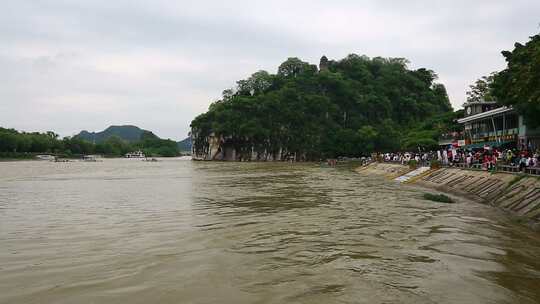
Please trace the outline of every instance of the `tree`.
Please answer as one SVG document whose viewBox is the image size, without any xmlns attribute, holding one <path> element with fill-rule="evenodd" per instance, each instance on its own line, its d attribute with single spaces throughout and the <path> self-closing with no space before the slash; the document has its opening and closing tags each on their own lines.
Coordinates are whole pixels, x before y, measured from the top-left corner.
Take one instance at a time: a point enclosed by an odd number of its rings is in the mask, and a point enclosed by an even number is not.
<svg viewBox="0 0 540 304">
<path fill-rule="evenodd" d="M 130 145 L 119 137 L 117 136 L 111 136 L 100 145 L 100 151 L 99 152 L 109 155 L 120 156 L 132 151 L 134 149 Z"/>
<path fill-rule="evenodd" d="M 362 154 L 366 155 L 373 151 L 374 151 L 377 139 L 379 135 L 376 129 L 370 125 L 366 125 L 361 127 L 358 131 L 360 150 Z"/>
<path fill-rule="evenodd" d="M 227 101 L 231 99 L 234 95 L 235 92 L 234 91 L 231 87 L 230 89 L 225 89 L 222 93 L 222 99 L 223 101 Z"/>
<path fill-rule="evenodd" d="M 263 93 L 270 87 L 273 81 L 273 76 L 267 72 L 262 70 L 253 74 L 246 80 L 241 80 L 237 82 L 237 94 L 243 95 L 250 96 Z M 230 95 L 230 93 L 224 91 L 224 98 L 225 94 Z"/>
<path fill-rule="evenodd" d="M 467 98 L 467 102 L 495 101 L 495 98 L 492 93 L 492 88 L 494 79 L 497 74 L 498 73 L 494 72 L 487 76 L 484 76 L 477 80 L 474 84 L 469 86 L 470 90 L 466 92 Z"/>
<path fill-rule="evenodd" d="M 443 112 L 450 112 L 452 111 L 452 107 L 450 101 L 450 100 L 447 94 L 447 91 L 444 85 L 436 83 L 437 84 L 433 84 L 432 88 L 434 93 L 436 97 L 439 101 L 438 103 L 440 107 L 440 111 Z"/>
<path fill-rule="evenodd" d="M 420 80 L 426 84 L 427 86 L 431 86 L 434 80 L 436 80 L 438 77 L 436 73 L 434 71 L 423 68 L 421 68 L 414 71 L 414 72 Z"/>
<path fill-rule="evenodd" d="M 0 152 L 13 152 L 17 151 L 18 143 L 17 136 L 8 130 L 4 129 L 0 129 Z"/>
<path fill-rule="evenodd" d="M 507 67 L 495 76 L 493 84 L 493 93 L 501 103 L 512 106 L 521 114 L 524 116 L 526 124 L 531 127 L 540 127 L 540 33 L 534 36 L 524 45 L 516 43 L 513 51 L 503 51 L 502 54 L 505 58 L 507 62 Z"/>
<path fill-rule="evenodd" d="M 295 57 L 291 57 L 281 64 L 278 69 L 278 75 L 285 77 L 296 77 L 303 73 L 311 72 L 312 73 L 316 73 L 317 67 L 306 62 L 301 61 L 300 59 Z"/>
</svg>

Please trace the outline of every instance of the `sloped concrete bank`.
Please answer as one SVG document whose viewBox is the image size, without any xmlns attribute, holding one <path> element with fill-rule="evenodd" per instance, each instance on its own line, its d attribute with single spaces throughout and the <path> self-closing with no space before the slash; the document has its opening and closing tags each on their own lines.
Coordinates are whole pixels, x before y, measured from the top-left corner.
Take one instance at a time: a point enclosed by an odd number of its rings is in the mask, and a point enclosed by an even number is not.
<svg viewBox="0 0 540 304">
<path fill-rule="evenodd" d="M 412 184 L 467 198 L 478 202 L 495 206 L 515 215 L 536 229 L 540 229 L 540 178 L 532 176 L 506 173 L 494 173 L 452 168 L 445 168 L 411 172 L 412 170 L 406 166 L 398 164 L 382 163 L 373 163 L 356 169 L 360 174 L 379 175 L 398 181 L 402 180 L 406 183 Z"/>
</svg>

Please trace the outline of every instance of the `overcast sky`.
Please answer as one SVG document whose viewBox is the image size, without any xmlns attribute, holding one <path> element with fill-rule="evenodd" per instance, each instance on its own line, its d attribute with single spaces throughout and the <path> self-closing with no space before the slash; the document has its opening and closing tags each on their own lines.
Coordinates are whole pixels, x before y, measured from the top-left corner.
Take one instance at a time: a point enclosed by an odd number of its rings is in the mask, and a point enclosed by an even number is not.
<svg viewBox="0 0 540 304">
<path fill-rule="evenodd" d="M 529 36 L 539 32 L 540 14 L 540 0 L 433 1 L 363 1 L 357 0 L 307 1 L 192 1 L 78 0 L 50 1 L 5 0 L 0 11 L 0 126 L 29 131 L 52 130 L 64 136 L 76 134 L 81 130 L 100 131 L 110 125 L 133 124 L 152 131 L 163 138 L 182 139 L 188 134 L 190 121 L 197 115 L 205 111 L 210 103 L 219 98 L 222 91 L 260 69 L 275 73 L 278 65 L 289 57 L 298 57 L 317 65 L 322 54 L 333 59 L 340 59 L 351 53 L 370 56 L 403 57 L 410 60 L 412 68 L 426 67 L 437 72 L 440 82 L 446 85 L 454 108 L 459 108 L 464 101 L 468 85 L 481 76 L 506 67 L 500 50 L 512 50 L 514 42 L 526 42 Z"/>
</svg>

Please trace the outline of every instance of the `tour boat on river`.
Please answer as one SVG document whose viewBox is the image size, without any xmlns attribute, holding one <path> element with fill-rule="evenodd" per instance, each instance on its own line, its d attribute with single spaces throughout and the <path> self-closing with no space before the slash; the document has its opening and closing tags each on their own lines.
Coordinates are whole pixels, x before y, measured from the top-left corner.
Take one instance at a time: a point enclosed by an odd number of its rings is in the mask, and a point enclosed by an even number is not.
<svg viewBox="0 0 540 304">
<path fill-rule="evenodd" d="M 54 161 L 55 160 L 55 156 L 53 155 L 36 155 L 36 158 L 40 160 Z"/>
<path fill-rule="evenodd" d="M 127 158 L 146 158 L 146 157 L 142 151 L 140 150 L 132 152 L 125 154 L 126 159 Z"/>
</svg>

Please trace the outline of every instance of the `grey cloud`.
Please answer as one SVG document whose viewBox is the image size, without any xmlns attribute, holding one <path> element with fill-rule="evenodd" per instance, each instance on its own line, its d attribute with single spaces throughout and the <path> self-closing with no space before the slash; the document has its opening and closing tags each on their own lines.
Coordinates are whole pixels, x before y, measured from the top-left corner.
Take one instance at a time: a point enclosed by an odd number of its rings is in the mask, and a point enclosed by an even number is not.
<svg viewBox="0 0 540 304">
<path fill-rule="evenodd" d="M 161 136 L 179 139 L 187 134 L 190 120 L 203 111 L 226 88 L 261 68 L 274 73 L 279 63 L 294 55 L 315 64 L 323 54 L 335 59 L 354 53 L 376 56 L 407 57 L 412 68 L 425 67 L 435 70 L 447 88 L 454 106 L 458 107 L 462 104 L 468 85 L 480 76 L 505 67 L 500 50 L 511 49 L 515 41 L 525 41 L 538 30 L 540 4 L 536 1 L 403 1 L 275 1 L 271 2 L 249 1 L 154 1 L 100 0 L 88 1 L 14 1 L 5 4 L 0 14 L 0 82 L 0 125 L 28 130 L 55 130 L 66 136 L 75 133 L 81 129 L 100 130 L 111 124 L 131 123 L 154 131 Z"/>
</svg>

